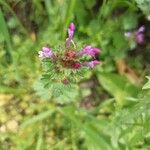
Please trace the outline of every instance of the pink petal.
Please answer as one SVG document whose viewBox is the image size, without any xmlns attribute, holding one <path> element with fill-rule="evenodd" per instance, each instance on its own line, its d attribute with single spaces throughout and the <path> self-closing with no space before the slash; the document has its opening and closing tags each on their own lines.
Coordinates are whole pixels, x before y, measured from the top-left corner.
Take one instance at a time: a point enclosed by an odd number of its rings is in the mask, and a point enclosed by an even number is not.
<svg viewBox="0 0 150 150">
<path fill-rule="evenodd" d="M 93 57 L 96 57 L 94 56 L 100 52 L 100 49 L 98 48 L 93 48 L 93 47 L 89 45 L 85 47 L 79 52 L 79 53 L 80 56 L 85 55 L 89 55 Z"/>
<path fill-rule="evenodd" d="M 42 51 L 47 52 L 49 52 L 51 49 L 47 47 L 42 47 Z"/>
<path fill-rule="evenodd" d="M 138 33 L 134 36 L 136 36 L 136 42 L 139 44 L 143 44 L 144 42 L 144 34 L 142 33 Z"/>
<path fill-rule="evenodd" d="M 144 32 L 145 30 L 145 26 L 144 25 L 142 26 L 138 29 L 138 32 Z"/>
<path fill-rule="evenodd" d="M 100 50 L 99 48 L 93 48 L 93 52 L 94 50 L 95 54 L 97 54 L 101 51 Z"/>
<path fill-rule="evenodd" d="M 70 47 L 71 41 L 72 41 L 75 29 L 75 25 L 72 23 L 71 23 L 68 29 L 68 38 L 66 40 L 66 47 Z"/>
<path fill-rule="evenodd" d="M 94 68 L 96 65 L 100 64 L 100 61 L 96 60 L 88 62 L 86 62 L 82 65 L 92 68 Z"/>
<path fill-rule="evenodd" d="M 69 27 L 70 30 L 74 31 L 75 30 L 75 26 L 74 23 L 71 23 Z"/>
</svg>

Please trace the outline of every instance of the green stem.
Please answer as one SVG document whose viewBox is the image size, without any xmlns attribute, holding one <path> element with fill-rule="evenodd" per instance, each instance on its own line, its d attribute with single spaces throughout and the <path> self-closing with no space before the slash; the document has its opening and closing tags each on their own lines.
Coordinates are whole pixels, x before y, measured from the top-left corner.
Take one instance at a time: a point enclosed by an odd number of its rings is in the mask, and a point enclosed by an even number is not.
<svg viewBox="0 0 150 150">
<path fill-rule="evenodd" d="M 76 1 L 74 0 L 70 0 L 68 3 L 68 7 L 66 13 L 66 18 L 65 16 L 64 24 L 62 32 L 62 38 L 64 39 L 66 34 L 66 30 L 69 24 L 74 10 L 75 4 Z"/>
</svg>

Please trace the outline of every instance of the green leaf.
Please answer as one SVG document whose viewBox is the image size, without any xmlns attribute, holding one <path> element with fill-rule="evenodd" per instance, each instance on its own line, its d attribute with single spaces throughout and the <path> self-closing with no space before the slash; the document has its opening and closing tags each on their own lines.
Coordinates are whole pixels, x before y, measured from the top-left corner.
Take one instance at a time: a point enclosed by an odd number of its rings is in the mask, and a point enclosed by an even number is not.
<svg viewBox="0 0 150 150">
<path fill-rule="evenodd" d="M 138 17 L 136 13 L 131 12 L 127 12 L 123 17 L 123 26 L 125 30 L 130 30 L 136 28 L 136 27 L 138 23 L 137 20 L 138 22 Z"/>
<path fill-rule="evenodd" d="M 131 123 L 135 124 L 133 123 L 133 119 L 134 120 L 139 118 L 140 116 L 145 115 L 149 116 L 150 114 L 150 105 L 149 96 L 145 96 L 144 98 L 139 99 L 138 103 L 130 107 L 123 109 L 117 111 L 115 121 L 114 119 L 114 124 L 117 125 L 122 125 L 128 123 L 130 124 Z M 141 125 L 142 127 L 142 122 Z"/>
<path fill-rule="evenodd" d="M 53 86 L 51 88 L 51 92 L 53 93 L 54 101 L 60 104 L 70 103 L 76 101 L 78 101 L 78 97 L 79 91 L 77 90 L 79 90 L 77 86 L 72 84 L 64 85 L 66 84 L 60 83 L 53 83 Z"/>
<path fill-rule="evenodd" d="M 85 137 L 89 139 L 87 140 L 90 140 L 94 147 L 98 150 L 98 149 L 102 149 L 103 150 L 104 149 L 111 150 L 111 149 L 108 143 L 106 142 L 108 141 L 105 141 L 104 137 L 101 136 L 100 133 L 99 133 L 94 129 L 88 125 L 83 125 L 83 127 L 82 127 L 85 132 L 87 137 Z"/>
<path fill-rule="evenodd" d="M 128 103 L 127 98 L 130 97 L 134 97 L 134 96 L 136 97 L 138 93 L 138 88 L 134 86 L 130 83 L 129 82 L 126 78 L 116 74 L 110 73 L 100 73 L 102 74 L 98 75 L 98 79 L 100 83 L 104 88 L 106 90 L 115 98 L 118 105 L 122 106 Z"/>
<path fill-rule="evenodd" d="M 142 89 L 144 90 L 149 89 L 150 89 L 150 76 L 146 76 L 146 77 L 148 80 L 146 84 L 144 85 Z"/>
<path fill-rule="evenodd" d="M 33 87 L 37 95 L 41 97 L 41 98 L 45 100 L 49 100 L 52 96 L 52 94 L 50 90 L 46 88 L 44 88 L 44 86 L 41 82 L 41 80 L 37 80 L 34 84 Z"/>
<path fill-rule="evenodd" d="M 89 139 L 92 145 L 91 147 L 93 147 L 97 150 L 102 149 L 102 150 L 104 149 L 111 150 L 111 148 L 108 143 L 105 139 L 101 134 L 100 132 L 96 132 L 98 131 L 92 127 L 89 123 L 83 123 L 81 120 L 79 113 L 74 106 L 68 106 L 70 107 L 65 107 L 65 108 L 60 110 L 64 115 L 66 117 L 72 122 L 80 129 L 85 132 L 85 137 L 89 142 Z"/>
<path fill-rule="evenodd" d="M 43 130 L 39 131 L 39 133 L 37 141 L 36 150 L 41 150 L 42 149 L 43 139 L 43 131 L 41 131 Z"/>
</svg>

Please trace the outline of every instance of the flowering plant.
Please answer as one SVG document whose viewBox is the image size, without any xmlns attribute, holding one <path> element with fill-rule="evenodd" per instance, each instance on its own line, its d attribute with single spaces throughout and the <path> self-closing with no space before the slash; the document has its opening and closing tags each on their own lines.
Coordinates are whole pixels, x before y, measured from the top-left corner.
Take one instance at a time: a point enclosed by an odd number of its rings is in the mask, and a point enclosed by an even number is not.
<svg viewBox="0 0 150 150">
<path fill-rule="evenodd" d="M 39 51 L 39 56 L 42 60 L 43 63 L 46 68 L 45 72 L 43 76 L 43 80 L 48 79 L 46 84 L 51 81 L 57 83 L 62 83 L 66 85 L 67 84 L 76 82 L 80 77 L 82 77 L 81 72 L 84 70 L 88 69 L 93 68 L 101 62 L 96 59 L 96 55 L 100 52 L 100 49 L 98 48 L 93 47 L 90 45 L 85 46 L 84 48 L 79 51 L 78 51 L 74 42 L 73 39 L 75 29 L 75 25 L 72 23 L 71 23 L 68 29 L 68 36 L 66 40 L 64 48 L 59 50 L 55 52 L 55 51 L 48 47 L 43 47 L 41 51 Z M 84 59 L 88 56 L 88 61 Z"/>
<path fill-rule="evenodd" d="M 146 27 L 143 26 L 139 27 L 140 28 L 136 31 L 130 32 L 125 32 L 124 36 L 125 34 L 125 36 L 129 41 L 131 48 L 135 48 L 135 47 L 138 43 L 140 45 L 144 44 L 144 34 L 145 28 Z"/>
</svg>

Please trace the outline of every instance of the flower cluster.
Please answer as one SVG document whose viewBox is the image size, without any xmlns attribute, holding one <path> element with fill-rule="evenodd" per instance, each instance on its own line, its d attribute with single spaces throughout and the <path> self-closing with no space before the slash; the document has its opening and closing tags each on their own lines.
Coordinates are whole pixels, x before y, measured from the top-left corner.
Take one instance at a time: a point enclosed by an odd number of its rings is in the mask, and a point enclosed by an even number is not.
<svg viewBox="0 0 150 150">
<path fill-rule="evenodd" d="M 75 25 L 72 23 L 71 23 L 68 29 L 68 36 L 65 43 L 65 49 L 58 52 L 54 52 L 51 48 L 47 47 L 43 47 L 41 51 L 39 51 L 39 57 L 43 60 L 50 60 L 56 67 L 53 68 L 58 72 L 63 69 L 68 69 L 72 70 L 72 74 L 76 71 L 74 70 L 79 70 L 85 68 L 93 68 L 101 62 L 96 59 L 96 55 L 100 53 L 100 49 L 98 48 L 93 47 L 90 45 L 85 46 L 84 48 L 79 51 L 77 50 L 74 42 L 73 39 L 75 29 Z M 68 83 L 68 79 L 66 77 L 63 81 L 64 85 Z M 88 57 L 90 61 L 85 61 L 84 57 L 86 56 L 90 56 Z"/>
<path fill-rule="evenodd" d="M 144 34 L 145 28 L 146 27 L 142 26 L 136 31 L 132 32 L 125 32 L 125 34 L 124 34 L 126 38 L 132 41 L 133 41 L 138 44 L 144 44 Z"/>
</svg>

